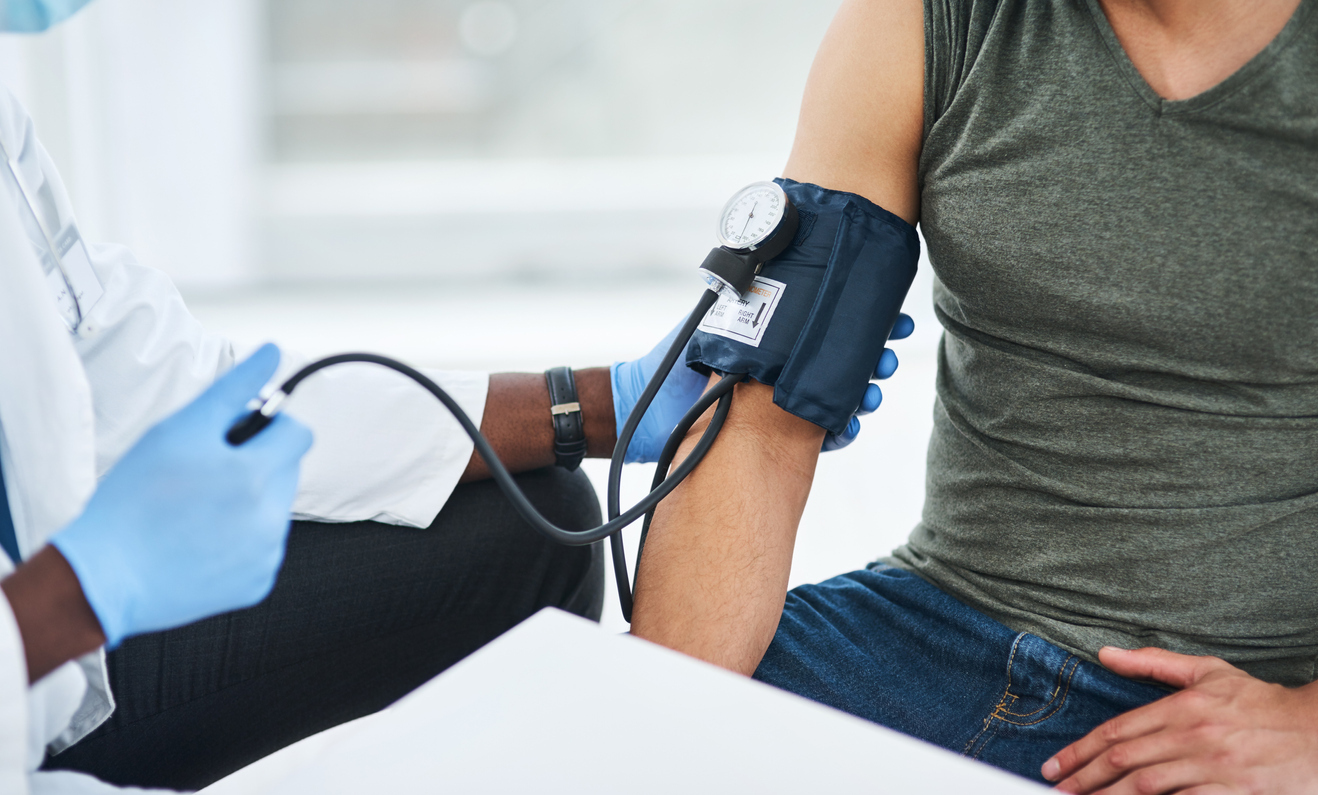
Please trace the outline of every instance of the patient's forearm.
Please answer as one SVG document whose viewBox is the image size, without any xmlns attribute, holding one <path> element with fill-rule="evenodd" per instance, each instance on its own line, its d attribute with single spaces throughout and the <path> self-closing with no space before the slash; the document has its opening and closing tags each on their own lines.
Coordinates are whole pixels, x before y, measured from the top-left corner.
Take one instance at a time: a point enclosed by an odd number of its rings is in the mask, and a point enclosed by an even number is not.
<svg viewBox="0 0 1318 795">
<path fill-rule="evenodd" d="M 517 373 L 491 374 L 481 429 L 504 465 L 514 474 L 555 464 L 553 448 L 554 437 L 548 388 L 543 374 Z M 587 456 L 607 457 L 612 454 L 616 436 L 612 391 L 608 366 L 573 371 L 588 444 Z M 460 482 L 480 480 L 491 476 L 484 462 L 474 451 Z"/>
<path fill-rule="evenodd" d="M 774 635 L 784 603 L 797 527 L 809 492 L 824 430 L 772 405 L 772 388 L 750 381 L 737 387 L 727 422 L 705 460 L 672 495 L 658 506 L 641 562 L 632 627 L 633 634 L 744 674 L 753 673 Z M 706 424 L 702 421 L 692 430 L 681 452 L 684 457 Z"/>
</svg>

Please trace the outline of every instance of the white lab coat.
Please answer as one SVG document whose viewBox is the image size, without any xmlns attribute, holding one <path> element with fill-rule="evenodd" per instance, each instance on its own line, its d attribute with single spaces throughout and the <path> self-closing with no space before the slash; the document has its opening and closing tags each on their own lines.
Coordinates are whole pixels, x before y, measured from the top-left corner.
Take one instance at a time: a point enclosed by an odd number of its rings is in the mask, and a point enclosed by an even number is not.
<svg viewBox="0 0 1318 795">
<path fill-rule="evenodd" d="M 72 334 L 65 325 L 24 228 L 27 205 L 9 180 L 0 180 L 0 455 L 19 546 L 25 559 L 81 511 L 102 475 L 151 426 L 192 399 L 236 361 L 231 343 L 200 328 L 165 275 L 139 264 L 123 247 L 88 244 L 90 261 L 106 293 Z M 396 374 L 366 365 L 351 365 L 319 374 L 302 385 L 286 410 L 312 427 L 316 442 L 304 462 L 294 511 L 296 517 L 335 522 L 372 520 L 426 528 L 447 499 L 471 455 L 472 443 L 430 395 Z M 79 793 L 105 790 L 107 785 L 76 775 L 33 773 L 48 745 L 57 752 L 86 735 L 114 710 L 101 651 L 66 665 L 29 689 L 20 637 L 7 601 L 0 599 L 0 793 Z M 37 142 L 27 112 L 0 86 L 0 140 L 12 157 L 25 151 L 28 166 L 38 162 L 62 217 L 73 218 L 66 193 L 51 162 Z M 479 424 L 489 379 L 482 373 L 431 373 Z M 12 569 L 0 554 L 0 578 Z M 282 373 L 297 364 L 286 352 Z"/>
</svg>

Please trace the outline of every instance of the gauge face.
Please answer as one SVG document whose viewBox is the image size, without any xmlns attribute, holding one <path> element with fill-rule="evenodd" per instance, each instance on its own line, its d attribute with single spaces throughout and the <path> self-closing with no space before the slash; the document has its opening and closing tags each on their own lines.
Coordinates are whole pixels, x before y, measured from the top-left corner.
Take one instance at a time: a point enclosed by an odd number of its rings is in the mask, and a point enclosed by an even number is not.
<svg viewBox="0 0 1318 795">
<path fill-rule="evenodd" d="M 724 207 L 718 226 L 718 238 L 723 245 L 733 249 L 745 249 L 754 248 L 772 235 L 784 216 L 786 201 L 783 191 L 777 184 L 770 182 L 756 182 L 742 189 Z"/>
</svg>

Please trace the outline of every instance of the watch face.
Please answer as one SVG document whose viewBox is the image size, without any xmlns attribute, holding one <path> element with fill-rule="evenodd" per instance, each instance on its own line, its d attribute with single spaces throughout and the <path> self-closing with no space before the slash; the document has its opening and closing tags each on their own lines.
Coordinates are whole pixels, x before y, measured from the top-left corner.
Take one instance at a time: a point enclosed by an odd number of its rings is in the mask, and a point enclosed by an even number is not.
<svg viewBox="0 0 1318 795">
<path fill-rule="evenodd" d="M 783 219 L 787 199 L 781 188 L 773 182 L 756 182 L 742 189 L 725 205 L 719 221 L 718 238 L 723 245 L 733 249 L 749 249 L 755 247 L 770 237 Z"/>
</svg>

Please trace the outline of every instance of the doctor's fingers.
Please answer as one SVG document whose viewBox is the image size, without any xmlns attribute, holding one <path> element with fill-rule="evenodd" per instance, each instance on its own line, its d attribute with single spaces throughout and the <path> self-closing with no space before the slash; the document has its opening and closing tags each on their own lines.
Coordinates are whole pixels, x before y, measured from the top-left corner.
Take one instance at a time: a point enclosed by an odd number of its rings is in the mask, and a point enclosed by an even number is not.
<svg viewBox="0 0 1318 795">
<path fill-rule="evenodd" d="M 250 546 L 248 560 L 255 569 L 268 571 L 273 575 L 282 564 L 290 528 L 292 507 L 297 494 L 300 477 L 300 463 L 292 462 L 273 470 L 261 480 L 260 491 L 252 505 L 247 529 Z"/>
<path fill-rule="evenodd" d="M 268 596 L 275 584 L 286 554 L 287 538 L 291 527 L 290 502 L 282 507 L 282 513 L 277 522 L 269 522 L 261 544 L 252 546 L 239 560 L 236 569 L 230 573 L 230 582 L 233 587 L 232 597 L 233 603 L 228 609 L 239 609 L 255 605 Z"/>
<path fill-rule="evenodd" d="M 880 379 L 885 379 L 893 375 L 898 366 L 899 362 L 895 352 L 890 349 L 885 348 L 874 370 L 873 378 Z M 899 340 L 910 336 L 914 329 L 914 320 L 908 315 L 900 313 L 888 340 Z"/>
<path fill-rule="evenodd" d="M 899 361 L 895 352 L 890 349 L 885 348 L 875 368 L 873 378 L 880 379 L 885 379 L 891 376 L 897 369 Z"/>
<path fill-rule="evenodd" d="M 881 388 L 876 384 L 868 383 L 860 404 L 855 413 L 856 416 L 864 416 L 872 413 L 879 408 L 883 399 Z"/>
<path fill-rule="evenodd" d="M 235 450 L 238 455 L 246 457 L 265 474 L 297 463 L 310 449 L 314 440 L 312 432 L 303 424 L 286 414 L 281 413 L 275 416 L 269 425 Z"/>
<path fill-rule="evenodd" d="M 907 338 L 913 333 L 915 326 L 913 319 L 908 315 L 904 313 L 900 313 L 889 336 L 888 340 L 899 340 Z"/>
<path fill-rule="evenodd" d="M 821 452 L 829 452 L 844 448 L 857 438 L 860 431 L 860 421 L 854 415 L 849 421 L 847 426 L 841 434 L 827 433 L 821 446 Z"/>
<path fill-rule="evenodd" d="M 267 343 L 218 379 L 184 410 L 179 414 L 189 414 L 209 424 L 223 425 L 226 432 L 229 425 L 248 411 L 247 404 L 258 395 L 262 388 L 276 372 L 280 359 L 279 348 Z"/>
</svg>

